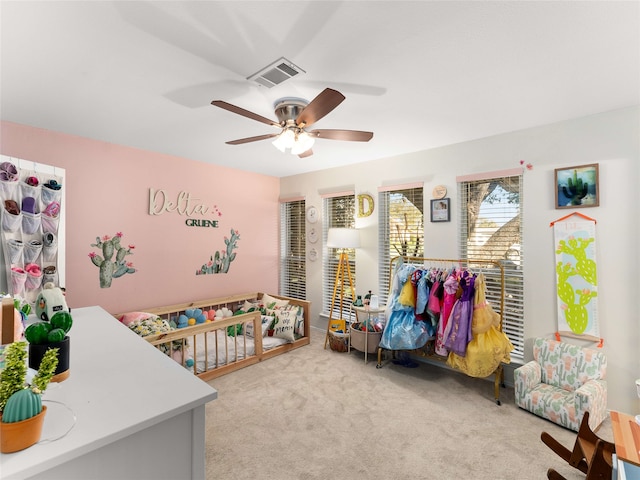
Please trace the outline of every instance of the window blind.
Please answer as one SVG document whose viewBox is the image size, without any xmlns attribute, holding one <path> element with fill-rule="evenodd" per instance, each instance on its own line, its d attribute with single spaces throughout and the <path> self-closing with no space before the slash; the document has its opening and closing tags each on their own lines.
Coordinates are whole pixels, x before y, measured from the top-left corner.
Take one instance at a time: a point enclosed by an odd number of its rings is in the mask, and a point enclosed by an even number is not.
<svg viewBox="0 0 640 480">
<path fill-rule="evenodd" d="M 469 181 L 458 182 L 460 204 L 460 257 L 469 261 L 470 265 L 480 265 L 487 279 L 487 299 L 495 310 L 500 310 L 499 268 L 492 269 L 491 265 L 497 262 L 504 267 L 505 283 L 505 299 L 503 317 L 503 330 L 510 339 L 515 349 L 511 356 L 522 358 L 524 353 L 524 288 L 522 217 L 523 194 L 522 189 L 522 175 Z"/>
<path fill-rule="evenodd" d="M 347 195 L 323 197 L 323 246 L 327 243 L 328 232 L 329 228 L 355 228 L 355 214 L 356 208 L 355 195 L 352 193 Z M 340 251 L 335 248 L 324 247 L 323 256 L 323 311 L 328 314 L 331 308 L 339 261 Z M 339 292 L 336 292 L 334 307 L 333 318 L 343 318 L 347 320 L 354 320 L 354 314 L 351 307 L 353 300 L 350 295 L 343 298 L 343 312 L 339 312 Z M 354 289 L 356 292 L 356 278 L 355 249 L 348 249 L 348 254 Z M 345 294 L 349 291 L 347 283 L 345 290 Z"/>
<path fill-rule="evenodd" d="M 306 299 L 306 246 L 305 237 L 305 200 L 284 201 L 280 205 L 280 283 L 279 294 L 302 300 Z"/>
<path fill-rule="evenodd" d="M 390 260 L 398 255 L 420 257 L 424 256 L 424 211 L 423 186 L 418 187 L 406 188 L 392 190 L 387 188 L 379 190 L 378 197 L 379 232 L 379 296 L 381 304 L 386 304 L 388 295 L 390 275 Z"/>
</svg>

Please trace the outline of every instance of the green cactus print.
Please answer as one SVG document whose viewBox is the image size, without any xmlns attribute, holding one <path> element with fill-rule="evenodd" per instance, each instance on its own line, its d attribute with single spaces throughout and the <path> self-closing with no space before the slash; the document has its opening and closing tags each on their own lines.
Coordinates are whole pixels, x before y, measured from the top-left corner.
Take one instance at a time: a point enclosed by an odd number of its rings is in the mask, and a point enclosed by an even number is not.
<svg viewBox="0 0 640 480">
<path fill-rule="evenodd" d="M 589 322 L 589 314 L 586 307 L 592 299 L 597 296 L 597 292 L 589 288 L 583 288 L 575 289 L 568 280 L 574 276 L 578 276 L 593 287 L 597 286 L 596 262 L 587 257 L 586 249 L 596 239 L 592 238 L 577 238 L 570 236 L 567 241 L 560 240 L 555 254 L 563 254 L 573 256 L 576 261 L 575 266 L 569 262 L 558 262 L 556 266 L 557 280 L 557 294 L 562 303 L 560 307 L 564 314 L 565 320 L 571 331 L 577 334 L 582 334 L 587 330 Z"/>
<path fill-rule="evenodd" d="M 582 178 L 578 178 L 577 171 L 578 170 L 574 170 L 573 179 L 571 178 L 568 179 L 568 185 L 562 187 L 563 192 L 564 196 L 570 200 L 570 205 L 582 205 L 582 200 L 587 196 L 588 192 L 588 182 L 583 182 Z"/>
<path fill-rule="evenodd" d="M 231 234 L 230 238 L 225 237 L 224 242 L 227 248 L 223 251 L 216 251 L 214 255 L 211 256 L 209 262 L 201 266 L 200 269 L 196 270 L 196 275 L 214 274 L 223 273 L 228 273 L 231 264 L 236 257 L 236 253 L 232 251 L 237 248 L 237 243 L 240 238 L 240 234 L 237 230 L 231 229 Z"/>
<path fill-rule="evenodd" d="M 568 243 L 564 240 L 560 240 L 556 253 L 564 253 L 573 256 L 576 260 L 576 271 L 581 276 L 590 284 L 596 286 L 597 284 L 597 279 L 596 264 L 594 260 L 587 258 L 586 249 L 596 239 L 592 238 L 582 239 L 584 238 L 579 238 L 569 237 Z"/>
<path fill-rule="evenodd" d="M 123 233 L 119 232 L 112 238 L 106 235 L 101 238 L 96 236 L 96 243 L 91 245 L 92 247 L 101 248 L 103 256 L 98 255 L 94 252 L 89 253 L 90 261 L 99 268 L 99 280 L 101 288 L 110 288 L 113 278 L 118 278 L 126 274 L 131 274 L 136 272 L 132 262 L 125 262 L 125 256 L 131 255 L 135 245 L 129 245 L 125 249 L 120 243 Z M 115 261 L 113 258 L 115 252 Z"/>
</svg>

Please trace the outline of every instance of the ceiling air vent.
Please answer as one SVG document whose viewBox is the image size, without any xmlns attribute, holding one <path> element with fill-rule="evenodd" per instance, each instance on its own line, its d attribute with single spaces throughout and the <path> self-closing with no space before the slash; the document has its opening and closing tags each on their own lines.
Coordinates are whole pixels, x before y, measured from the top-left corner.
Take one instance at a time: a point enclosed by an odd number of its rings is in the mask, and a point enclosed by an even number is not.
<svg viewBox="0 0 640 480">
<path fill-rule="evenodd" d="M 282 56 L 281 58 L 247 78 L 247 80 L 254 81 L 260 85 L 269 88 L 271 88 L 299 74 L 303 74 L 306 72 Z"/>
</svg>

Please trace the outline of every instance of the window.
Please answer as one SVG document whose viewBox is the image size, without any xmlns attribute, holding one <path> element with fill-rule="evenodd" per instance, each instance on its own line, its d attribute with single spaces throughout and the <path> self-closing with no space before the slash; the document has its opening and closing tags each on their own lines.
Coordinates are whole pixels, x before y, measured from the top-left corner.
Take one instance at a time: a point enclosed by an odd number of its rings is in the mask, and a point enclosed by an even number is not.
<svg viewBox="0 0 640 480">
<path fill-rule="evenodd" d="M 355 228 L 355 195 L 352 193 L 347 195 L 328 197 L 323 198 L 323 244 L 326 245 L 329 228 Z M 340 253 L 337 249 L 328 247 L 324 249 L 323 274 L 323 311 L 329 313 L 331 307 L 339 260 Z M 350 321 L 353 314 L 351 307 L 353 299 L 347 283 L 344 290 L 345 294 L 343 301 L 343 312 L 339 312 L 339 292 L 336 293 L 332 318 L 343 318 Z M 353 288 L 356 292 L 356 280 L 355 249 L 348 250 L 350 268 L 353 282 Z"/>
<path fill-rule="evenodd" d="M 300 200 L 281 202 L 280 209 L 280 294 L 286 296 L 303 300 L 306 299 L 306 274 L 305 241 L 305 200 Z"/>
<path fill-rule="evenodd" d="M 424 256 L 424 218 L 423 185 L 415 186 L 411 185 L 404 188 L 392 189 L 384 188 L 378 195 L 379 229 L 379 296 L 381 304 L 386 304 L 388 295 L 390 275 L 390 260 L 397 256 L 407 256 L 420 257 Z"/>
<path fill-rule="evenodd" d="M 491 268 L 495 261 L 504 267 L 505 285 L 503 320 L 503 330 L 515 347 L 512 356 L 523 358 L 524 340 L 524 327 L 523 308 L 524 298 L 522 240 L 522 175 L 493 178 L 459 182 L 461 230 L 460 257 L 469 260 L 469 264 L 481 266 L 487 278 L 487 299 L 496 311 L 500 311 L 500 285 L 499 268 Z"/>
</svg>

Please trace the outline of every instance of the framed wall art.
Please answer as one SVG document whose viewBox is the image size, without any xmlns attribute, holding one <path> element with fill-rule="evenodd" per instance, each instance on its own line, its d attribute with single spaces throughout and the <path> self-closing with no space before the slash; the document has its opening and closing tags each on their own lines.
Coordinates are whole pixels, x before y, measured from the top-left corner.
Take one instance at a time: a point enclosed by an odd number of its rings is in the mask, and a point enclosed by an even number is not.
<svg viewBox="0 0 640 480">
<path fill-rule="evenodd" d="M 599 206 L 599 187 L 598 183 L 599 179 L 598 164 L 591 164 L 572 167 L 555 169 L 555 209 L 594 207 Z"/>
<path fill-rule="evenodd" d="M 440 199 L 434 199 L 430 201 L 431 205 L 430 218 L 431 222 L 446 222 L 450 221 L 450 198 L 442 198 Z"/>
</svg>

